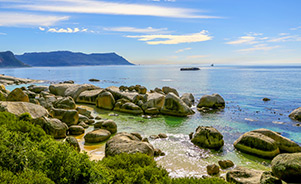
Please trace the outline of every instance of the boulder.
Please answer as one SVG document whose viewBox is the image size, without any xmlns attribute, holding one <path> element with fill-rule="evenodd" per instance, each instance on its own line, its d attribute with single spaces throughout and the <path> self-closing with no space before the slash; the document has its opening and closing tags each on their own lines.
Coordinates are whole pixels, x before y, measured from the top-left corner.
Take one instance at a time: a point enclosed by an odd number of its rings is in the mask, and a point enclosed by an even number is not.
<svg viewBox="0 0 301 184">
<path fill-rule="evenodd" d="M 177 116 L 185 116 L 194 114 L 194 111 L 187 106 L 180 98 L 173 93 L 168 93 L 165 98 L 163 107 L 161 108 L 160 112 L 163 114 Z"/>
<path fill-rule="evenodd" d="M 272 172 L 268 171 L 266 171 L 262 173 L 260 180 L 260 184 L 282 184 L 282 180 L 274 176 L 273 176 Z"/>
<path fill-rule="evenodd" d="M 84 129 L 89 128 L 89 124 L 88 126 L 85 122 L 81 122 L 79 123 L 78 124 L 78 125 L 83 127 Z"/>
<path fill-rule="evenodd" d="M 163 107 L 165 99 L 165 96 L 159 93 L 151 93 L 147 95 L 147 100 L 142 106 L 142 108 L 145 112 L 145 110 L 150 108 L 154 108 L 158 109 L 158 111 Z"/>
<path fill-rule="evenodd" d="M 80 152 L 80 146 L 76 138 L 71 136 L 68 136 L 65 140 L 68 144 L 75 148 L 76 151 Z"/>
<path fill-rule="evenodd" d="M 162 89 L 162 90 L 165 94 L 172 93 L 179 97 L 179 95 L 176 89 L 170 87 L 164 86 Z"/>
<path fill-rule="evenodd" d="M 134 132 L 132 133 L 131 134 L 135 136 L 140 140 L 142 140 L 142 137 L 140 133 Z"/>
<path fill-rule="evenodd" d="M 145 110 L 145 114 L 154 115 L 161 113 L 160 112 L 158 108 L 152 107 L 154 108 L 148 108 Z"/>
<path fill-rule="evenodd" d="M 1 112 L 5 111 L 9 112 L 18 116 L 24 113 L 28 112 L 31 116 L 34 119 L 39 118 L 45 116 L 45 117 L 49 115 L 47 110 L 43 107 L 42 106 L 27 102 L 0 102 L 0 110 Z"/>
<path fill-rule="evenodd" d="M 135 104 L 131 102 L 127 102 L 125 103 L 120 107 L 120 111 L 123 112 L 137 115 L 142 114 L 143 114 L 143 112 L 141 108 Z"/>
<path fill-rule="evenodd" d="M 258 129 L 246 133 L 239 137 L 234 143 L 234 147 L 239 150 L 247 153 L 256 155 L 261 157 L 272 158 L 279 154 L 281 152 L 299 152 L 301 151 L 301 147 L 299 145 L 292 141 L 284 137 L 273 131 L 266 129 Z"/>
<path fill-rule="evenodd" d="M 84 91 L 98 89 L 100 88 L 90 84 L 74 84 L 64 83 L 62 84 L 54 84 L 50 85 L 49 89 L 51 93 L 56 95 L 63 96 L 70 96 L 74 99 L 77 99 L 80 94 Z"/>
<path fill-rule="evenodd" d="M 75 109 L 76 107 L 76 105 L 72 97 L 68 96 L 70 97 L 67 97 L 61 98 L 54 102 L 53 103 L 53 107 L 63 109 Z"/>
<path fill-rule="evenodd" d="M 124 132 L 120 133 L 117 133 L 113 138 L 108 141 L 107 142 L 105 148 L 105 157 L 112 156 L 122 153 L 128 153 L 128 154 L 140 152 L 146 154 L 150 156 L 154 156 L 154 150 L 153 146 L 149 143 L 147 142 L 143 142 L 137 137 L 129 133 Z"/>
<path fill-rule="evenodd" d="M 45 96 L 38 98 L 37 99 L 37 100 L 41 106 L 42 106 L 49 110 L 52 108 L 53 108 L 53 103 L 57 101 L 58 99 L 59 98 L 53 95 L 45 95 Z"/>
<path fill-rule="evenodd" d="M 165 135 L 167 134 L 161 133 L 157 135 L 160 137 L 158 138 L 167 138 L 169 136 Z"/>
<path fill-rule="evenodd" d="M 27 94 L 23 92 L 20 88 L 15 88 L 14 90 L 9 93 L 6 100 L 9 101 L 16 101 L 29 102 L 29 98 Z"/>
<path fill-rule="evenodd" d="M 65 83 L 63 84 L 53 84 L 49 86 L 50 93 L 51 93 L 58 96 L 65 96 L 65 92 L 67 89 L 68 88 L 74 85 L 72 84 Z"/>
<path fill-rule="evenodd" d="M 218 94 L 214 94 L 210 95 L 206 95 L 202 96 L 197 106 L 199 108 L 210 108 L 214 109 L 223 108 L 225 107 L 225 102 L 223 98 Z"/>
<path fill-rule="evenodd" d="M 62 123 L 59 119 L 53 118 L 41 117 L 33 120 L 34 124 L 37 124 L 41 126 L 46 133 L 47 134 L 52 136 L 56 139 L 58 139 L 65 138 L 66 136 L 67 128 L 68 128 L 66 124 Z"/>
<path fill-rule="evenodd" d="M 96 100 L 96 105 L 97 107 L 109 110 L 113 110 L 115 104 L 115 100 L 113 96 L 110 92 L 106 91 L 102 91 L 99 95 Z"/>
<path fill-rule="evenodd" d="M 69 134 L 72 135 L 80 135 L 84 133 L 85 131 L 83 127 L 79 125 L 73 125 L 69 127 Z"/>
<path fill-rule="evenodd" d="M 270 99 L 265 97 L 266 98 L 261 99 L 266 102 L 272 100 Z"/>
<path fill-rule="evenodd" d="M 208 126 L 199 126 L 196 130 L 194 135 L 192 137 L 191 142 L 198 146 L 202 148 L 216 149 L 220 149 L 224 144 L 223 135 L 216 129 L 212 127 Z"/>
<path fill-rule="evenodd" d="M 138 89 L 139 90 L 135 90 L 140 94 L 146 94 L 147 92 L 147 88 L 143 86 L 139 86 Z"/>
<path fill-rule="evenodd" d="M 285 182 L 294 183 L 300 183 L 301 181 L 301 153 L 288 153 L 286 154 L 280 154 L 273 159 L 271 163 L 272 167 L 272 173 L 277 177 L 285 181 Z"/>
<path fill-rule="evenodd" d="M 76 100 L 76 102 L 80 103 L 95 104 L 96 104 L 96 100 L 99 95 L 103 90 L 104 89 L 96 89 L 92 90 L 84 91 L 81 93 L 80 94 Z"/>
<path fill-rule="evenodd" d="M 77 125 L 79 117 L 79 115 L 77 111 L 75 110 L 59 109 L 57 109 L 53 108 L 50 112 L 51 116 L 55 118 L 59 119 L 63 122 L 67 124 L 69 126 L 73 125 Z"/>
<path fill-rule="evenodd" d="M 122 99 L 126 99 L 132 102 L 135 96 L 139 94 L 136 92 L 124 91 L 120 91 L 118 87 L 112 86 L 105 89 L 110 92 L 114 97 L 115 100 L 118 100 L 124 98 Z M 134 85 L 132 90 L 133 91 L 134 89 Z"/>
<path fill-rule="evenodd" d="M 87 122 L 89 121 L 89 118 L 81 114 L 79 114 L 79 118 L 78 121 L 81 122 L 81 121 L 86 123 Z"/>
<path fill-rule="evenodd" d="M 223 169 L 226 169 L 234 166 L 234 163 L 230 160 L 222 160 L 218 161 L 219 166 Z"/>
<path fill-rule="evenodd" d="M 190 93 L 184 93 L 181 97 L 180 99 L 188 106 L 190 107 L 194 104 L 195 100 L 193 95 Z"/>
<path fill-rule="evenodd" d="M 301 107 L 300 107 L 296 109 L 290 113 L 289 117 L 292 119 L 299 121 L 301 121 Z"/>
<path fill-rule="evenodd" d="M 207 165 L 206 167 L 208 175 L 215 175 L 219 174 L 220 170 L 219 166 L 215 164 L 211 164 L 213 165 Z"/>
<path fill-rule="evenodd" d="M 41 93 L 43 91 L 48 91 L 49 89 L 49 87 L 47 86 L 42 86 L 30 85 L 32 86 L 28 86 L 28 90 L 29 90 L 35 93 Z"/>
<path fill-rule="evenodd" d="M 236 167 L 235 169 L 231 170 L 226 173 L 226 180 L 231 183 L 244 184 L 259 184 L 262 173 L 261 171 L 258 171 L 247 168 L 241 167 Z"/>
<path fill-rule="evenodd" d="M 93 119 L 93 116 L 91 115 L 91 111 L 88 110 L 84 108 L 78 107 L 75 109 L 79 112 L 78 113 L 87 117 L 90 119 Z"/>
<path fill-rule="evenodd" d="M 108 130 L 100 129 L 96 130 L 95 130 L 88 133 L 84 136 L 85 142 L 90 143 L 97 143 L 102 142 L 110 138 L 111 134 Z"/>
<path fill-rule="evenodd" d="M 101 124 L 101 128 L 104 129 L 105 129 L 111 132 L 111 134 L 113 134 L 117 132 L 117 124 L 112 120 L 106 120 Z"/>
</svg>

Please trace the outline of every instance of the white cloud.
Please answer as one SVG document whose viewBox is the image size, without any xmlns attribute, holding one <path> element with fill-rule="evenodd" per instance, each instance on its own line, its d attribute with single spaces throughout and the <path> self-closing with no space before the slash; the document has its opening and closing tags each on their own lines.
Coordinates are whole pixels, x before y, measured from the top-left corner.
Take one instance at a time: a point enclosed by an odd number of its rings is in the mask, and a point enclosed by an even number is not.
<svg viewBox="0 0 301 184">
<path fill-rule="evenodd" d="M 39 30 L 44 31 L 45 31 L 45 28 L 41 27 L 39 27 Z"/>
<path fill-rule="evenodd" d="M 301 29 L 301 26 L 299 26 L 297 27 L 289 29 L 295 31 L 296 30 Z"/>
<path fill-rule="evenodd" d="M 53 16 L 43 15 L 24 13 L 4 12 L 0 12 L 0 26 L 20 27 L 21 26 L 48 26 L 53 25 L 60 21 L 67 20 L 70 18 L 67 16 Z"/>
<path fill-rule="evenodd" d="M 234 41 L 227 42 L 226 44 L 234 45 L 241 44 L 254 44 L 258 42 L 254 40 L 256 40 L 256 37 L 252 36 L 241 36 L 243 37 L 238 37 L 240 38 Z"/>
<path fill-rule="evenodd" d="M 279 45 L 275 46 L 269 46 L 266 44 L 260 44 L 258 45 L 254 45 L 253 47 L 245 49 L 241 49 L 237 51 L 241 52 L 245 52 L 260 51 L 267 51 L 281 47 Z"/>
<path fill-rule="evenodd" d="M 0 35 L 6 35 L 8 34 L 4 33 L 0 32 Z"/>
<path fill-rule="evenodd" d="M 42 1 L 32 0 L 29 2 L 24 0 L 23 3 L 11 3 L 2 6 L 5 8 L 18 8 L 24 10 L 44 11 L 55 12 L 81 13 L 103 14 L 120 15 L 131 15 L 154 16 L 162 17 L 185 18 L 209 19 L 211 18 L 222 18 L 217 16 L 204 15 L 200 15 L 201 11 L 196 9 L 178 8 L 144 4 L 126 3 L 114 2 L 91 0 L 46 0 Z M 8 0 L 4 1 L 9 2 Z"/>
<path fill-rule="evenodd" d="M 133 36 L 127 36 L 125 37 L 132 38 L 138 38 L 138 40 L 143 41 L 150 45 L 169 44 L 191 43 L 194 42 L 201 42 L 211 40 L 212 38 L 213 37 L 209 36 L 207 31 L 203 30 L 202 32 L 184 35 L 161 35 L 163 34 L 157 35 L 151 35 Z"/>
<path fill-rule="evenodd" d="M 121 32 L 125 32 L 140 33 L 162 33 L 167 32 L 168 29 L 166 28 L 160 28 L 158 29 L 150 27 L 144 28 L 127 27 L 110 27 L 108 28 L 104 28 L 105 31 Z"/>
<path fill-rule="evenodd" d="M 72 33 L 83 32 L 87 32 L 87 29 L 81 29 L 81 30 L 78 28 L 73 28 L 75 29 L 69 28 L 50 28 L 46 31 L 48 32 L 57 33 Z"/>
<path fill-rule="evenodd" d="M 208 55 L 190 55 L 192 56 L 187 56 L 187 59 L 197 59 L 209 57 Z"/>
<path fill-rule="evenodd" d="M 175 53 L 179 53 L 189 50 L 191 50 L 191 48 L 183 48 L 185 49 L 180 49 L 175 52 Z"/>
</svg>

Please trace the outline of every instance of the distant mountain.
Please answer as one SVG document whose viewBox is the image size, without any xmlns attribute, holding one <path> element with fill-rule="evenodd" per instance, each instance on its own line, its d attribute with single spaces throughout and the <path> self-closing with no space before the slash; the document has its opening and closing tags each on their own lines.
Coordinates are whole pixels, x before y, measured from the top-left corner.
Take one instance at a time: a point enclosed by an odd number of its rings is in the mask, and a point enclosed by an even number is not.
<svg viewBox="0 0 301 184">
<path fill-rule="evenodd" d="M 133 65 L 133 64 L 127 61 L 127 60 L 120 56 L 115 53 L 106 53 L 100 54 L 96 53 L 90 54 L 79 53 L 81 52 L 76 53 L 68 51 L 56 51 L 52 52 L 43 52 L 25 53 L 22 55 L 16 55 L 17 58 L 27 64 L 31 66 L 68 66 L 91 65 Z"/>
<path fill-rule="evenodd" d="M 25 64 L 20 61 L 21 60 L 16 59 L 15 55 L 10 51 L 5 51 L 7 52 L 0 52 L 0 67 L 27 67 L 29 66 Z"/>
</svg>

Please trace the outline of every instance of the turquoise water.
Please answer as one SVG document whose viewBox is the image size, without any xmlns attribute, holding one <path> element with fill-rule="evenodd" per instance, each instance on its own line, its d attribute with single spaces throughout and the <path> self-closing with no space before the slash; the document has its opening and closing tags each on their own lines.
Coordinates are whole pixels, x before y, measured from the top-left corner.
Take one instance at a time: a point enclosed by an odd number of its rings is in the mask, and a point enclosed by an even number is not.
<svg viewBox="0 0 301 184">
<path fill-rule="evenodd" d="M 99 114 L 105 118 L 114 119 L 118 125 L 118 131 L 138 132 L 145 136 L 161 133 L 168 133 L 169 139 L 150 140 L 152 144 L 165 152 L 166 156 L 157 158 L 157 162 L 169 170 L 172 176 L 199 176 L 206 173 L 206 164 L 216 163 L 220 159 L 232 159 L 236 164 L 264 170 L 269 161 L 237 152 L 232 145 L 239 136 L 245 132 L 259 128 L 267 128 L 281 133 L 285 136 L 301 144 L 301 127 L 294 126 L 296 122 L 287 117 L 292 110 L 301 106 L 301 67 L 239 67 L 235 66 L 211 67 L 201 67 L 201 71 L 180 71 L 180 66 L 85 66 L 83 67 L 69 67 L 10 69 L 1 69 L 0 72 L 7 75 L 18 77 L 43 80 L 47 80 L 46 84 L 67 80 L 73 80 L 77 83 L 90 83 L 89 78 L 98 78 L 101 82 L 91 84 L 102 87 L 139 84 L 151 89 L 158 87 L 168 86 L 176 88 L 180 94 L 187 92 L 192 93 L 198 101 L 203 94 L 219 93 L 224 97 L 226 104 L 224 111 L 214 114 L 203 114 L 194 109 L 196 114 L 186 118 L 163 116 L 151 119 L 146 119 L 125 114 L 121 114 L 117 117 L 107 116 L 110 112 L 92 108 L 95 114 Z M 218 129 L 224 136 L 225 144 L 222 151 L 214 152 L 197 148 L 190 143 L 188 134 L 196 129 L 200 125 L 211 125 Z M 85 145 L 83 139 L 79 137 L 83 148 L 94 156 L 103 156 L 104 144 L 94 145 Z M 266 103 L 261 100 L 266 96 L 272 100 Z M 17 86 L 10 86 L 7 88 L 12 89 Z"/>
</svg>

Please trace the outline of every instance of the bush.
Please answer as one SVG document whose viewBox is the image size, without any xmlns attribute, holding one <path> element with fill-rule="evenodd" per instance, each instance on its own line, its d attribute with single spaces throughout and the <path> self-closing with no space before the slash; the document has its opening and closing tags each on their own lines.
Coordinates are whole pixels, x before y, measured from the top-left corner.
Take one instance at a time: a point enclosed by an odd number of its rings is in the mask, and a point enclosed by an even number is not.
<svg viewBox="0 0 301 184">
<path fill-rule="evenodd" d="M 44 174 L 43 173 L 31 170 L 25 170 L 24 172 L 15 174 L 7 170 L 3 171 L 0 170 L 0 183 L 13 184 L 52 184 L 56 184 L 51 180 Z"/>
</svg>

